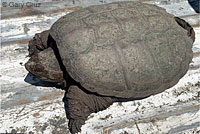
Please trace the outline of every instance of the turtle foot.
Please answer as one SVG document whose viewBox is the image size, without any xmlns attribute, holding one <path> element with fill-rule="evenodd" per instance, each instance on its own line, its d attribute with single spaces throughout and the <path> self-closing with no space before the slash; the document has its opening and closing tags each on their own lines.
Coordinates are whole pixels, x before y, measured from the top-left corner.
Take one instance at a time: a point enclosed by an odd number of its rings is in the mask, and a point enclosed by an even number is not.
<svg viewBox="0 0 200 134">
<path fill-rule="evenodd" d="M 77 133 L 81 131 L 81 126 L 85 124 L 85 120 L 81 119 L 70 119 L 69 122 L 68 126 L 69 126 L 71 133 L 73 134 Z"/>
<path fill-rule="evenodd" d="M 83 90 L 76 86 L 71 86 L 68 91 L 66 95 L 67 108 L 68 112 L 69 123 L 68 125 L 71 132 L 73 134 L 81 131 L 81 126 L 86 123 L 85 122 L 90 114 L 93 113 L 103 110 L 107 108 L 117 100 L 116 98 L 101 96 L 93 94 Z"/>
</svg>

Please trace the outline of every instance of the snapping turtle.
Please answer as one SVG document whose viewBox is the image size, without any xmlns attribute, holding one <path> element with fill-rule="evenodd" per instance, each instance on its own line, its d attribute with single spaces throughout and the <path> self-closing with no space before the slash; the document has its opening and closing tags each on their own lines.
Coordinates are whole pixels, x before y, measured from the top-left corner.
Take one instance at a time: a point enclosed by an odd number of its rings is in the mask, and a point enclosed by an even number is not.
<svg viewBox="0 0 200 134">
<path fill-rule="evenodd" d="M 56 83 L 63 86 L 66 90 L 66 94 L 65 98 L 67 103 L 69 117 L 69 128 L 73 134 L 78 132 L 90 113 L 99 111 L 105 109 L 114 102 L 121 101 L 126 101 L 144 98 L 161 92 L 175 85 L 179 80 L 187 71 L 192 58 L 192 46 L 195 39 L 195 34 L 193 28 L 185 21 L 168 13 L 162 8 L 152 5 L 136 2 L 114 2 L 114 3 L 92 6 L 75 11 L 62 17 L 52 25 L 51 29 L 35 35 L 35 36 L 29 43 L 29 56 L 31 57 L 25 65 L 26 69 L 32 74 L 38 77 L 42 80 Z"/>
</svg>

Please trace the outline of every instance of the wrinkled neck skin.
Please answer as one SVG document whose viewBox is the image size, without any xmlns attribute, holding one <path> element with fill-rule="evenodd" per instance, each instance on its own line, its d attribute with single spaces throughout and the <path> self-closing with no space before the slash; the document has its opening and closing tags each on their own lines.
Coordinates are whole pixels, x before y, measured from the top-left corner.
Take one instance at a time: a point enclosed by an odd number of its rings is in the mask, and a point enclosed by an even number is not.
<svg viewBox="0 0 200 134">
<path fill-rule="evenodd" d="M 62 59 L 60 55 L 59 51 L 57 47 L 56 42 L 49 33 L 47 44 L 49 44 L 49 48 L 50 47 L 53 49 L 54 53 L 55 56 L 57 60 L 61 71 L 62 71 L 64 80 L 65 80 L 65 85 L 63 85 L 63 87 L 65 90 L 69 90 L 67 89 L 72 85 L 78 85 L 79 83 L 72 79 L 70 75 L 68 73 L 62 61 Z"/>
</svg>

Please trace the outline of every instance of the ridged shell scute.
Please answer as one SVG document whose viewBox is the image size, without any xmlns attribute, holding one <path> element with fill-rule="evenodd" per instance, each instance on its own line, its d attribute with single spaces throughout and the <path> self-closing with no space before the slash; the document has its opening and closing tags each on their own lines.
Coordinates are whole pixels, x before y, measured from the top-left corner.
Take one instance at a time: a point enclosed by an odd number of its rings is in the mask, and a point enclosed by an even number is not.
<svg viewBox="0 0 200 134">
<path fill-rule="evenodd" d="M 178 25 L 174 19 L 174 16 L 169 14 L 162 8 L 152 5 L 136 2 L 115 2 L 109 4 L 90 6 L 68 14 L 59 19 L 51 28 L 51 35 L 56 42 L 64 65 L 72 78 L 81 83 L 82 86 L 88 90 L 102 95 L 129 98 L 140 98 L 159 93 L 176 84 L 179 80 L 187 71 L 192 58 L 192 40 L 187 35 L 187 31 Z"/>
</svg>

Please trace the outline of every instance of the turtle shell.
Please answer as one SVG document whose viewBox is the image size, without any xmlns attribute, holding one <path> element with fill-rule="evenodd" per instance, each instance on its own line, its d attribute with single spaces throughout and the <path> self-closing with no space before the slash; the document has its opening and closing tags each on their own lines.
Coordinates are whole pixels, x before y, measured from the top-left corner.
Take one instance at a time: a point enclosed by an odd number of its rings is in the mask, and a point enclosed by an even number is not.
<svg viewBox="0 0 200 134">
<path fill-rule="evenodd" d="M 176 84 L 179 80 L 187 71 L 192 58 L 192 50 L 191 50 L 193 42 L 187 35 L 187 31 L 178 25 L 174 18 L 174 16 L 166 12 L 165 9 L 153 5 L 136 2 L 116 2 L 107 4 L 91 6 L 70 13 L 62 17 L 51 26 L 50 34 L 56 42 L 62 61 L 71 77 L 89 91 L 102 95 L 126 98 L 140 98 L 159 93 Z"/>
</svg>

